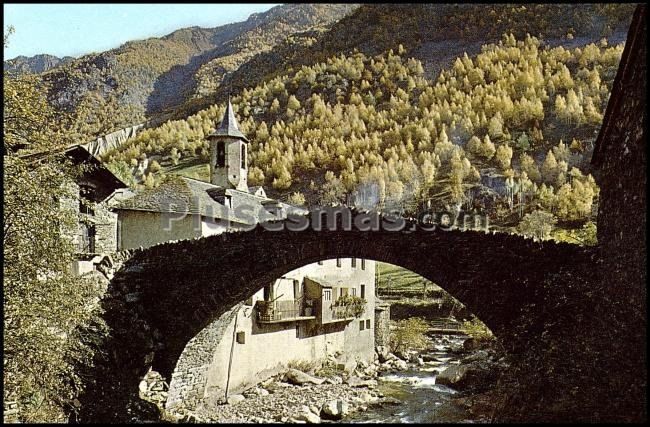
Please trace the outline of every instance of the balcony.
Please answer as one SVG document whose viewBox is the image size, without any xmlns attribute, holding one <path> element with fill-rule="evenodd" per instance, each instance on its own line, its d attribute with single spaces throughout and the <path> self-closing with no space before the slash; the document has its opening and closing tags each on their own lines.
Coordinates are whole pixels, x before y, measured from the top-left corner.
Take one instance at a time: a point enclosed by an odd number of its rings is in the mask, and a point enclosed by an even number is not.
<svg viewBox="0 0 650 427">
<path fill-rule="evenodd" d="M 258 300 L 255 307 L 257 314 L 257 321 L 265 324 L 309 320 L 317 319 L 312 314 L 313 308 L 304 304 L 303 300 L 291 300 L 269 301 L 264 301 Z"/>
</svg>

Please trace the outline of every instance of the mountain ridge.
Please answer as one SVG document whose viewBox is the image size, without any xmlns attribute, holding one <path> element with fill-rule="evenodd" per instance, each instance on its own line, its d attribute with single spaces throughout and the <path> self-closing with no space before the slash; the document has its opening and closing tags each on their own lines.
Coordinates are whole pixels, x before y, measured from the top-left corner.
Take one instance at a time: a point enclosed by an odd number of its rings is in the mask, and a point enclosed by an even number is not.
<svg viewBox="0 0 650 427">
<path fill-rule="evenodd" d="M 217 57 L 228 56 L 230 69 L 235 69 L 249 57 L 261 50 L 268 48 L 293 32 L 310 28 L 315 25 L 328 25 L 355 8 L 355 4 L 328 5 L 324 4 L 288 4 L 274 7 L 265 12 L 251 15 L 247 20 L 211 28 L 193 27 L 181 28 L 161 37 L 152 37 L 140 40 L 129 41 L 116 48 L 104 52 L 87 54 L 61 65 L 50 67 L 38 75 L 48 85 L 48 100 L 57 110 L 79 116 L 78 122 L 96 122 L 91 116 L 93 112 L 107 122 L 109 126 L 80 126 L 79 139 L 84 142 L 120 128 L 143 122 L 183 102 L 194 86 L 194 75 L 201 65 Z M 237 54 L 246 45 L 246 55 Z"/>
</svg>

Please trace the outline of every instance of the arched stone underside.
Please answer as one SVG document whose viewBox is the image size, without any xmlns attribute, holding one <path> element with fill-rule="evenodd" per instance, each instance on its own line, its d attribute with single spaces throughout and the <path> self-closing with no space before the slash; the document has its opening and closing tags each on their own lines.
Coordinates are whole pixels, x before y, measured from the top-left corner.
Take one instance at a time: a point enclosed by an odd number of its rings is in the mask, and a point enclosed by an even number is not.
<svg viewBox="0 0 650 427">
<path fill-rule="evenodd" d="M 603 328 L 599 318 L 615 307 L 613 337 L 602 341 L 602 354 L 625 347 L 625 360 L 610 361 L 626 369 L 604 379 L 609 382 L 607 392 L 624 396 L 625 413 L 632 413 L 632 419 L 646 418 L 645 393 L 647 374 L 645 363 L 646 301 L 646 222 L 645 84 L 646 32 L 645 6 L 640 5 L 634 15 L 593 160 L 601 190 L 598 221 L 598 247 L 588 248 L 549 242 L 539 243 L 516 236 L 468 231 L 361 232 L 357 231 L 268 231 L 261 227 L 249 232 L 231 233 L 190 241 L 169 243 L 133 252 L 112 281 L 102 303 L 112 335 L 101 345 L 106 357 L 98 360 L 81 403 L 81 421 L 130 421 L 128 402 L 137 401 L 138 382 L 151 366 L 168 378 L 186 344 L 215 319 L 271 281 L 290 270 L 318 260 L 335 257 L 359 257 L 392 263 L 407 268 L 437 283 L 461 301 L 498 335 L 512 353 L 522 349 L 517 344 L 540 336 L 546 319 L 558 307 L 578 306 L 592 287 L 600 289 L 588 298 L 597 300 L 592 328 Z M 544 333 L 580 335 L 570 320 Z M 522 315 L 527 319 L 524 337 L 514 335 L 512 326 Z M 592 371 L 601 367 L 590 362 L 583 366 Z M 601 417 L 607 418 L 611 408 L 603 408 Z M 572 284 L 581 282 L 585 287 L 577 288 Z M 622 329 L 629 335 L 620 337 Z"/>
<path fill-rule="evenodd" d="M 121 367 L 102 380 L 98 391 L 126 396 L 127 390 L 137 391 L 137 383 L 150 367 L 169 379 L 179 357 L 188 342 L 219 316 L 283 274 L 309 263 L 336 257 L 357 257 L 392 263 L 418 273 L 443 287 L 462 302 L 507 342 L 510 323 L 519 316 L 522 304 L 539 302 L 539 315 L 543 316 L 543 303 L 535 289 L 548 275 L 579 270 L 586 275 L 593 262 L 594 251 L 573 245 L 534 241 L 513 235 L 466 231 L 423 230 L 401 231 L 271 231 L 259 226 L 252 231 L 231 233 L 194 240 L 167 243 L 134 252 L 110 283 L 109 297 L 104 302 L 106 318 L 114 333 L 108 348 L 112 350 L 110 365 Z"/>
</svg>

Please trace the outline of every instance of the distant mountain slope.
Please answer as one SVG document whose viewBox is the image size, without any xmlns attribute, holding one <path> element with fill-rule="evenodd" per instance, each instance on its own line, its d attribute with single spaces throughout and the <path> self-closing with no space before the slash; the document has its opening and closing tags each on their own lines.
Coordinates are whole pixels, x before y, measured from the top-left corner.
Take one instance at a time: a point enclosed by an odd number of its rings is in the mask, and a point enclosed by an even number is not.
<svg viewBox="0 0 650 427">
<path fill-rule="evenodd" d="M 195 85 L 194 76 L 203 65 L 216 58 L 224 58 L 208 71 L 217 78 L 226 73 L 235 69 L 247 59 L 257 53 L 267 51 L 294 31 L 303 31 L 312 27 L 330 24 L 354 9 L 357 5 L 347 4 L 288 4 L 275 7 L 266 12 L 252 15 L 245 21 L 212 28 L 193 27 L 181 29 L 163 37 L 128 42 L 118 48 L 96 54 L 89 54 L 43 73 L 42 77 L 51 86 L 49 99 L 58 110 L 76 113 L 81 105 L 88 104 L 95 110 L 97 96 L 101 97 L 112 111 L 118 110 L 121 120 L 109 126 L 112 130 L 138 122 L 179 104 L 193 91 Z M 99 136 L 90 132 L 88 138 Z"/>
<path fill-rule="evenodd" d="M 406 50 L 406 55 L 422 60 L 427 77 L 435 78 L 440 69 L 449 65 L 449 61 L 467 52 L 470 56 L 479 53 L 481 44 L 498 41 L 503 33 L 511 33 L 522 39 L 527 33 L 548 40 L 553 45 L 563 44 L 573 47 L 577 38 L 585 45 L 601 38 L 621 34 L 623 38 L 630 22 L 635 4 L 538 4 L 534 5 L 482 4 L 365 4 L 352 13 L 335 23 L 330 30 L 307 42 L 287 42 L 279 44 L 269 51 L 258 54 L 225 79 L 218 96 L 222 98 L 224 90 L 239 91 L 246 87 L 252 87 L 264 81 L 281 74 L 291 67 L 295 69 L 303 65 L 311 65 L 332 56 L 352 53 L 355 49 L 366 54 L 375 55 L 402 44 Z M 192 109 L 181 114 L 191 113 L 198 110 Z M 203 81 L 202 86 L 210 85 Z"/>
<path fill-rule="evenodd" d="M 41 73 L 75 60 L 70 55 L 62 58 L 47 54 L 39 54 L 31 57 L 19 56 L 10 60 L 4 61 L 3 66 L 3 70 L 8 72 L 12 75 L 16 76 L 26 74 Z"/>
</svg>

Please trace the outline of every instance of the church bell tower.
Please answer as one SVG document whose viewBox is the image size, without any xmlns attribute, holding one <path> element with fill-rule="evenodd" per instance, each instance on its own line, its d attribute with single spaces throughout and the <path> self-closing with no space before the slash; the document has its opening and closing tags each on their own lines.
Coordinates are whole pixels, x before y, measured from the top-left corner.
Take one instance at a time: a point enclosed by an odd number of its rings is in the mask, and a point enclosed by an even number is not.
<svg viewBox="0 0 650 427">
<path fill-rule="evenodd" d="M 239 130 L 238 124 L 233 111 L 230 99 L 228 99 L 227 107 L 222 120 L 217 129 L 207 137 L 210 145 L 210 182 L 215 185 L 223 187 L 227 189 L 235 189 L 241 191 L 248 192 L 247 177 L 248 170 L 247 159 L 248 140 L 244 134 Z"/>
</svg>

